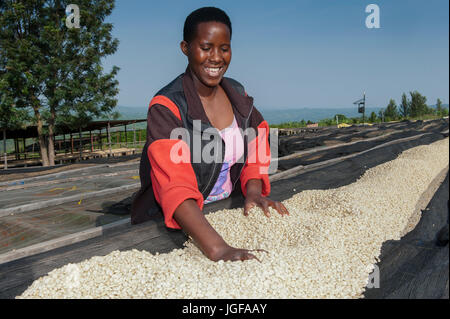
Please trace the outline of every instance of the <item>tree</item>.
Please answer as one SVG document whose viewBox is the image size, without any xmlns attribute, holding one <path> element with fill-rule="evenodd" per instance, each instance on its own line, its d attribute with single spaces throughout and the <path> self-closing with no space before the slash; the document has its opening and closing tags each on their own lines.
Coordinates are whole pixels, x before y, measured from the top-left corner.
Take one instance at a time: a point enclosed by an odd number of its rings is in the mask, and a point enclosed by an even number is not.
<svg viewBox="0 0 450 319">
<path fill-rule="evenodd" d="M 442 102 L 438 97 L 436 104 L 436 114 L 439 116 L 443 116 L 443 113 Z"/>
<path fill-rule="evenodd" d="M 0 73 L 0 129 L 13 129 L 20 128 L 29 118 L 26 110 L 17 108 L 14 103 L 13 95 L 10 88 L 9 89 L 7 81 L 5 78 L 5 74 Z"/>
<path fill-rule="evenodd" d="M 397 106 L 395 101 L 394 99 L 390 99 L 389 103 L 384 113 L 385 118 L 389 120 L 393 120 L 397 119 L 399 115 L 397 110 Z"/>
<path fill-rule="evenodd" d="M 377 121 L 377 117 L 376 113 L 372 111 L 368 120 L 370 123 L 373 123 Z"/>
<path fill-rule="evenodd" d="M 428 112 L 428 108 L 426 104 L 426 97 L 421 95 L 418 91 L 413 91 L 415 92 L 410 92 L 411 99 L 410 106 L 410 116 L 413 117 L 418 117 L 423 115 L 427 113 Z"/>
<path fill-rule="evenodd" d="M 55 132 L 55 126 L 58 121 L 63 122 L 65 117 L 78 115 L 83 123 L 101 114 L 112 111 L 117 102 L 115 98 L 118 83 L 115 79 L 118 70 L 115 66 L 110 73 L 104 73 L 101 64 L 101 59 L 114 53 L 118 46 L 118 40 L 111 37 L 112 25 L 103 21 L 114 9 L 114 0 L 77 0 L 80 11 L 80 28 L 70 28 L 66 26 L 65 1 L 57 0 L 41 0 L 19 1 L 8 0 L 0 2 L 0 39 L 3 44 L 7 62 L 10 69 L 9 85 L 13 88 L 16 105 L 23 107 L 31 107 L 34 114 L 34 121 L 37 126 L 42 161 L 44 166 L 54 165 L 54 149 L 53 140 Z"/>
<path fill-rule="evenodd" d="M 336 114 L 334 117 L 334 119 L 337 119 L 338 123 L 343 123 L 347 121 L 348 121 L 348 119 L 345 115 L 341 114 Z"/>
<path fill-rule="evenodd" d="M 11 88 L 8 87 L 7 76 L 4 61 L 0 54 L 0 125 L 1 135 L 0 137 L 3 141 L 3 151 L 5 158 L 4 162 L 5 166 L 3 167 L 7 168 L 7 162 L 6 158 L 7 154 L 7 147 L 6 142 L 8 129 L 16 129 L 21 127 L 23 123 L 29 119 L 27 112 L 23 109 L 16 108 L 12 96 Z M 1 54 L 1 48 L 0 51 Z"/>
<path fill-rule="evenodd" d="M 408 99 L 406 94 L 404 93 L 402 94 L 401 103 L 399 107 L 400 111 L 400 115 L 404 118 L 406 118 L 409 116 L 410 112 L 410 102 Z"/>
<path fill-rule="evenodd" d="M 0 4 L 0 32 L 1 54 L 4 60 L 6 71 L 4 77 L 12 93 L 9 97 L 14 100 L 7 104 L 14 104 L 18 108 L 31 108 L 34 113 L 34 121 L 37 126 L 40 148 L 43 164 L 48 166 L 48 160 L 47 149 L 45 141 L 44 125 L 41 112 L 42 106 L 39 98 L 42 94 L 42 84 L 44 80 L 43 69 L 42 56 L 39 52 L 39 24 L 40 20 L 39 7 L 43 5 L 43 1 L 31 1 L 26 3 L 15 1 L 2 1 Z"/>
<path fill-rule="evenodd" d="M 380 109 L 378 113 L 378 116 L 381 122 L 384 122 L 385 120 L 385 113 L 384 109 Z"/>
</svg>

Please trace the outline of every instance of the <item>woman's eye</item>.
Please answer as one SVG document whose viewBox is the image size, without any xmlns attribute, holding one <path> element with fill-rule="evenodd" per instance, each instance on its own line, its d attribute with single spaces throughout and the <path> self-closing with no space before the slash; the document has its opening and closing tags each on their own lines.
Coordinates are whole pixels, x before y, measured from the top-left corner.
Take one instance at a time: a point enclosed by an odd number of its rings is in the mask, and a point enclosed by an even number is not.
<svg viewBox="0 0 450 319">
<path fill-rule="evenodd" d="M 207 47 L 200 48 L 204 51 L 207 51 L 211 48 Z"/>
</svg>

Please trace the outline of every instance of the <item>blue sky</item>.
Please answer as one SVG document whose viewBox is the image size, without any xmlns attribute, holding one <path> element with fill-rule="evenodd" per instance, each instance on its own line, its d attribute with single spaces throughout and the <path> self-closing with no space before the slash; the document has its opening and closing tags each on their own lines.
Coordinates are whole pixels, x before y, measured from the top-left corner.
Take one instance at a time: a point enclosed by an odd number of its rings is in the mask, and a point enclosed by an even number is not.
<svg viewBox="0 0 450 319">
<path fill-rule="evenodd" d="M 437 97 L 447 104 L 449 100 L 449 0 L 389 0 L 385 1 L 373 0 L 299 0 L 295 1 L 237 0 L 218 1 L 194 0 L 116 0 L 116 7 L 107 21 L 114 24 L 113 34 L 120 42 L 118 52 L 106 59 L 104 65 L 107 71 L 115 64 L 121 68 L 118 77 L 120 84 L 119 105 L 146 108 L 153 95 L 166 84 L 185 70 L 188 61 L 179 48 L 185 18 L 191 11 L 204 6 L 216 6 L 227 12 L 231 19 L 233 27 L 232 47 L 233 57 L 226 76 L 233 77 L 244 85 L 249 95 L 253 96 L 257 107 L 271 109 L 314 107 L 350 107 L 366 91 L 368 107 L 385 107 L 392 97 L 399 103 L 402 93 L 417 90 L 426 96 L 428 104 L 435 104 Z M 366 29 L 365 21 L 368 14 L 364 9 L 372 2 L 380 7 L 380 29 Z"/>
</svg>

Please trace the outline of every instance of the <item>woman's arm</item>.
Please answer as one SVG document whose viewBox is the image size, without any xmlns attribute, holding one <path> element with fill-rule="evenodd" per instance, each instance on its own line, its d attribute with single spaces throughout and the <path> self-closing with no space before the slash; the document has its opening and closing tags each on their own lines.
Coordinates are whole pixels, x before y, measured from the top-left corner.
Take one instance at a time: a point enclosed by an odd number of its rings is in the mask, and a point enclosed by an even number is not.
<svg viewBox="0 0 450 319">
<path fill-rule="evenodd" d="M 173 217 L 176 221 L 187 234 L 191 236 L 202 252 L 210 259 L 214 261 L 222 260 L 226 261 L 230 260 L 232 261 L 253 259 L 257 259 L 249 250 L 243 249 L 239 249 L 229 246 L 210 224 L 205 217 L 203 213 L 193 199 L 187 199 L 176 208 Z"/>
</svg>

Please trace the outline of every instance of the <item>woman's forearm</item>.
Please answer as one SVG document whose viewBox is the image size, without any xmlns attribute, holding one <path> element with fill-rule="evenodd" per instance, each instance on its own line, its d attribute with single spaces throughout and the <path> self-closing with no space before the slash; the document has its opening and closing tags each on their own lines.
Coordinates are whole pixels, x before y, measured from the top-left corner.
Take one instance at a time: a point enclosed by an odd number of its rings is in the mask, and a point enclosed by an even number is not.
<svg viewBox="0 0 450 319">
<path fill-rule="evenodd" d="M 203 213 L 198 206 L 195 200 L 191 199 L 188 199 L 181 203 L 175 211 L 173 217 L 175 220 L 186 233 L 191 236 L 205 255 L 212 260 L 217 260 L 222 250 L 228 246 L 221 236 L 213 228 L 205 217 Z"/>
</svg>

